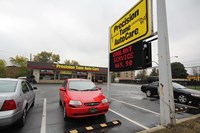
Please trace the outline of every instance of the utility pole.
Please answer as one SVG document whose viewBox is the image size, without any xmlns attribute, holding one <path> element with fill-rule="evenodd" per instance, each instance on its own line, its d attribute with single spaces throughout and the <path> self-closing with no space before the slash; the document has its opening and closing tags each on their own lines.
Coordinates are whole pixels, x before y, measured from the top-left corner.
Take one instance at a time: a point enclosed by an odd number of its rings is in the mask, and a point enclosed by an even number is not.
<svg viewBox="0 0 200 133">
<path fill-rule="evenodd" d="M 160 103 L 160 113 L 161 125 L 166 126 L 172 126 L 176 124 L 175 115 L 174 99 L 173 95 L 172 82 L 171 70 L 170 57 L 169 48 L 168 31 L 167 24 L 166 7 L 165 0 L 157 0 L 157 12 L 158 32 L 158 46 L 159 66 L 159 75 Z"/>
<path fill-rule="evenodd" d="M 32 53 L 30 53 L 30 61 L 32 61 Z"/>
</svg>

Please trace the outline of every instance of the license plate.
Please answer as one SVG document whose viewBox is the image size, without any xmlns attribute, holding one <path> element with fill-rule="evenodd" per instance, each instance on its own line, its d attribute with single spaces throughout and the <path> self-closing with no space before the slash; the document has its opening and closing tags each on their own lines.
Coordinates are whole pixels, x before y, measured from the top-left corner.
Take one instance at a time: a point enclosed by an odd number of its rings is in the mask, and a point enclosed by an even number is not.
<svg viewBox="0 0 200 133">
<path fill-rule="evenodd" d="M 91 113 L 96 113 L 98 111 L 97 108 L 90 108 L 89 111 Z"/>
</svg>

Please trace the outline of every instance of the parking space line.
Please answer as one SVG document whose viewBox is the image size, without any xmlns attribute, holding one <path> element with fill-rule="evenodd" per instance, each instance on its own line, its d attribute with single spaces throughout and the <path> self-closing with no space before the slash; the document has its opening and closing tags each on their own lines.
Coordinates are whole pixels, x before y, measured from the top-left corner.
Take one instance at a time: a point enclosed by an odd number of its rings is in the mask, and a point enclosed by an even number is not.
<svg viewBox="0 0 200 133">
<path fill-rule="evenodd" d="M 134 124 L 139 126 L 145 129 L 149 129 L 149 128 L 137 122 L 132 120 L 121 114 L 120 114 L 117 112 L 111 109 L 108 110 L 114 113 L 127 120 L 131 122 L 131 123 L 135 123 Z"/>
<path fill-rule="evenodd" d="M 41 128 L 40 133 L 46 133 L 46 98 L 44 98 L 43 109 L 42 120 L 41 124 Z"/>
<path fill-rule="evenodd" d="M 126 103 L 122 101 L 112 98 L 111 99 L 113 100 L 127 105 L 138 108 L 145 111 L 155 114 L 156 116 L 160 116 L 160 114 L 156 112 L 143 108 L 132 104 Z"/>
</svg>

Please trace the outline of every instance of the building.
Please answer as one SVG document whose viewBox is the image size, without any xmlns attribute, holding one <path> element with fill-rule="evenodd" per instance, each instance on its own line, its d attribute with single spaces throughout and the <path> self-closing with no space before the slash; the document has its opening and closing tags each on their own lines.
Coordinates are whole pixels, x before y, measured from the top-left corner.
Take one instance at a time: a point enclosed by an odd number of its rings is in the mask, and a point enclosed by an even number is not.
<svg viewBox="0 0 200 133">
<path fill-rule="evenodd" d="M 119 82 L 121 80 L 127 80 L 128 81 L 135 80 L 135 71 L 124 71 L 122 72 L 116 72 L 115 75 L 116 79 L 114 80 L 118 80 L 115 82 Z"/>
<path fill-rule="evenodd" d="M 16 78 L 17 73 L 15 72 L 19 71 L 20 68 L 15 66 L 7 66 L 6 71 L 6 73 L 7 77 L 12 78 Z"/>
<path fill-rule="evenodd" d="M 46 63 L 42 62 L 28 62 L 27 64 L 27 68 L 30 70 L 32 75 L 34 76 L 37 83 L 62 83 L 64 79 L 71 78 L 81 78 L 90 79 L 95 82 L 101 82 L 99 81 L 107 82 L 107 73 L 108 69 L 104 67 L 85 66 L 71 66 L 63 64 Z"/>
<path fill-rule="evenodd" d="M 187 79 L 190 81 L 200 81 L 200 76 L 196 75 L 198 76 L 194 76 L 190 75 L 186 77 L 188 78 Z"/>
</svg>

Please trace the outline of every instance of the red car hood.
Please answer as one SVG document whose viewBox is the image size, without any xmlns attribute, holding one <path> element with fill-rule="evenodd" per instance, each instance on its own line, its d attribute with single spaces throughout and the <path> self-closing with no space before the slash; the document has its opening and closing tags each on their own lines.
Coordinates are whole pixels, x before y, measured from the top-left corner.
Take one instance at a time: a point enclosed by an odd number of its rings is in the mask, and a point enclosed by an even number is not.
<svg viewBox="0 0 200 133">
<path fill-rule="evenodd" d="M 101 91 L 68 91 L 68 94 L 71 100 L 78 100 L 84 103 L 91 102 L 101 102 L 105 97 Z"/>
</svg>

